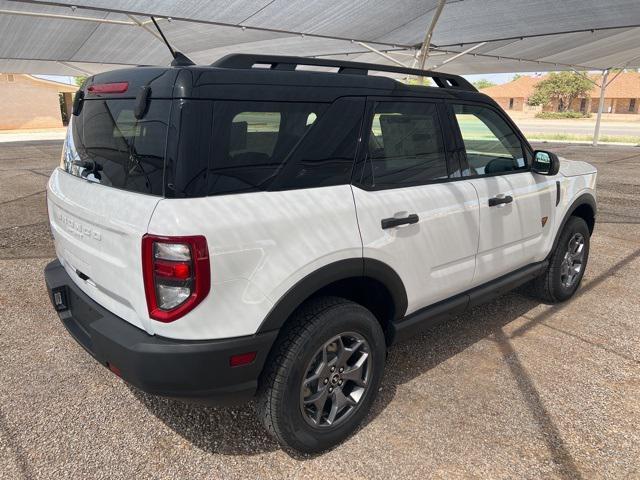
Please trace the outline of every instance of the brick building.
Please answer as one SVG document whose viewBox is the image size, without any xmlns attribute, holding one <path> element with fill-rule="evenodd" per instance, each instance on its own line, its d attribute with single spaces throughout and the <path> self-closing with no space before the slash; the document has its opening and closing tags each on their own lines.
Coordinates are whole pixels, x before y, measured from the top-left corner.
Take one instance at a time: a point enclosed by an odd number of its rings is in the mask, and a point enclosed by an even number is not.
<svg viewBox="0 0 640 480">
<path fill-rule="evenodd" d="M 632 72 L 625 72 L 619 74 L 606 89 L 605 96 L 604 113 L 633 114 L 640 114 L 640 73 Z M 534 92 L 535 85 L 546 78 L 546 76 L 535 77 L 523 76 L 511 82 L 482 89 L 481 92 L 490 96 L 500 104 L 505 110 L 524 111 L 535 109 L 527 104 L 529 98 Z M 594 85 L 588 97 L 580 98 L 574 100 L 568 110 L 597 113 L 600 94 L 600 88 Z M 544 107 L 543 111 L 559 111 L 558 101 L 554 101 Z M 601 75 L 592 75 L 590 77 L 599 85 L 601 81 Z M 613 73 L 609 75 L 610 80 L 617 74 Z"/>
<path fill-rule="evenodd" d="M 75 86 L 42 79 L 29 75 L 0 73 L 0 130 L 15 129 L 31 129 L 63 127 L 59 95 L 61 94 L 70 113 L 73 94 L 77 89 Z"/>
</svg>

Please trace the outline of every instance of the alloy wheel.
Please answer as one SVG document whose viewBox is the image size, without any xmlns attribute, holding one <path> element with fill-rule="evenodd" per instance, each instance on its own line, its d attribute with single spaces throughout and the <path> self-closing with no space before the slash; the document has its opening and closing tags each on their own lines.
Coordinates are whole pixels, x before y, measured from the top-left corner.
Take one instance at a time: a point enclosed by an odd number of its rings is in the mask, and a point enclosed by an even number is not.
<svg viewBox="0 0 640 480">
<path fill-rule="evenodd" d="M 562 284 L 565 288 L 569 288 L 573 287 L 579 278 L 584 265 L 585 247 L 585 240 L 582 233 L 575 233 L 570 239 L 567 246 L 567 249 L 560 267 L 560 279 Z"/>
<path fill-rule="evenodd" d="M 317 428 L 334 427 L 349 418 L 357 409 L 365 395 L 371 377 L 372 367 L 371 351 L 368 343 L 363 336 L 354 332 L 347 332 L 334 337 L 324 344 L 313 356 L 306 369 L 300 392 L 300 408 L 307 423 Z"/>
</svg>

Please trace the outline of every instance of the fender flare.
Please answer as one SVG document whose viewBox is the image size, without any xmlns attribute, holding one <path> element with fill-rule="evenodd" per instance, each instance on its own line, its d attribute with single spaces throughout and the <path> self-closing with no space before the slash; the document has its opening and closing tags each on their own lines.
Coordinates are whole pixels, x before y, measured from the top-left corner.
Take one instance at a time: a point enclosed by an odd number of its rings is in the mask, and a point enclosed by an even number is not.
<svg viewBox="0 0 640 480">
<path fill-rule="evenodd" d="M 595 221 L 597 210 L 596 200 L 593 194 L 589 192 L 587 192 L 578 196 L 576 200 L 574 200 L 568 208 L 558 229 L 555 235 L 554 241 L 549 256 L 554 252 L 556 248 L 563 230 L 568 220 L 579 207 L 586 204 L 590 206 L 593 211 Z"/>
<path fill-rule="evenodd" d="M 367 258 L 353 258 L 333 262 L 318 269 L 301 279 L 282 296 L 272 308 L 261 324 L 256 333 L 260 333 L 280 329 L 285 322 L 299 305 L 321 289 L 337 281 L 356 277 L 371 278 L 381 283 L 390 291 L 395 307 L 395 314 L 393 320 L 397 320 L 405 315 L 407 307 L 407 295 L 403 282 L 395 270 L 385 263 L 378 260 Z"/>
</svg>

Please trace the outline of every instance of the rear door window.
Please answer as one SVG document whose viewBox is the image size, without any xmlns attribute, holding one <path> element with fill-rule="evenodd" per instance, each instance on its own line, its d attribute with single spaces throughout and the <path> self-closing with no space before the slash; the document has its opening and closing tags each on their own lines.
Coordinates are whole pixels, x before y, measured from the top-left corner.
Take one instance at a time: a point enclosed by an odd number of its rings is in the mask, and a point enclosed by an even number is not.
<svg viewBox="0 0 640 480">
<path fill-rule="evenodd" d="M 435 104 L 423 102 L 385 102 L 376 102 L 374 107 L 362 180 L 364 186 L 379 188 L 391 188 L 424 184 L 448 178 L 446 156 L 437 108 Z"/>
</svg>

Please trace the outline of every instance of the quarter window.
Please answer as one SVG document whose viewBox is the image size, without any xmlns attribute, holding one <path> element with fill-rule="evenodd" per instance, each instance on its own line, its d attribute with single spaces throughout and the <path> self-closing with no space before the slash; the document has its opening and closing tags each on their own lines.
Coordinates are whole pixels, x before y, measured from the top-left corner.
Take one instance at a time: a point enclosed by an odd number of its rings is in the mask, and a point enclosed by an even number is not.
<svg viewBox="0 0 640 480">
<path fill-rule="evenodd" d="M 365 105 L 365 99 L 343 97 L 331 103 L 228 101 L 185 102 L 181 107 L 180 141 L 177 160 L 169 173 L 168 196 L 191 197 L 262 191 L 320 187 L 349 184 Z"/>
<path fill-rule="evenodd" d="M 486 175 L 523 170 L 527 170 L 528 166 L 523 146 L 519 138 L 507 123 L 493 109 L 472 105 L 454 105 L 453 107 L 465 147 L 468 167 L 464 173 L 466 175 Z"/>
<path fill-rule="evenodd" d="M 363 175 L 362 183 L 367 186 L 376 187 L 397 187 L 417 185 L 448 178 L 446 159 L 437 109 L 434 104 L 417 102 L 378 102 L 375 106 L 368 143 L 368 150 Z"/>
<path fill-rule="evenodd" d="M 250 152 L 258 153 L 270 156 L 273 154 L 280 129 L 281 117 L 281 112 L 277 111 L 265 111 L 263 112 L 242 112 L 238 114 L 233 118 L 231 126 L 229 154 L 234 156 Z"/>
</svg>

